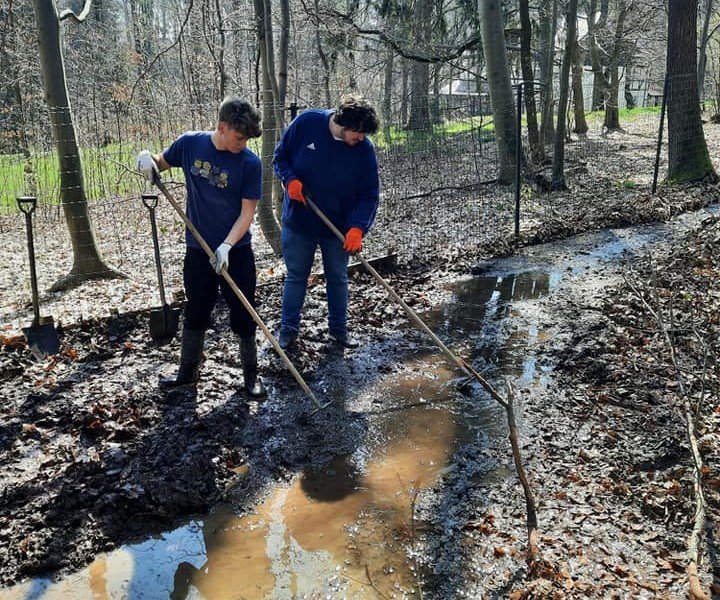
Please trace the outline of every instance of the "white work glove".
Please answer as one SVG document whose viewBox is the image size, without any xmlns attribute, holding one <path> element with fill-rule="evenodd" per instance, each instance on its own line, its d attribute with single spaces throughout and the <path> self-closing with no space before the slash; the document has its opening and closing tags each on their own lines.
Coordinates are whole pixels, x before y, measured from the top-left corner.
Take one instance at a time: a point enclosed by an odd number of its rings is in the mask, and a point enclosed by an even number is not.
<svg viewBox="0 0 720 600">
<path fill-rule="evenodd" d="M 155 180 L 155 175 L 158 174 L 158 168 L 151 154 L 148 150 L 142 150 L 137 157 L 137 170 L 147 178 L 151 183 Z"/>
<path fill-rule="evenodd" d="M 212 262 L 215 270 L 217 274 L 220 274 L 223 268 L 229 268 L 229 253 L 232 247 L 229 243 L 224 242 L 219 245 L 215 251 L 215 256 Z"/>
</svg>

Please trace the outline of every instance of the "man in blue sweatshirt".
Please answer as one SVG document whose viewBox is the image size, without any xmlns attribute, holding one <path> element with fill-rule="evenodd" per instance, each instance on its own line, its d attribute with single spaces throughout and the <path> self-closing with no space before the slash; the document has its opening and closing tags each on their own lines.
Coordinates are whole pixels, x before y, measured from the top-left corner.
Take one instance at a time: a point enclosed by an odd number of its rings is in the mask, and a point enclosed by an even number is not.
<svg viewBox="0 0 720 600">
<path fill-rule="evenodd" d="M 261 193 L 261 161 L 247 146 L 249 139 L 261 136 L 261 115 L 247 100 L 229 96 L 220 106 L 217 126 L 214 131 L 194 131 L 184 133 L 159 155 L 144 150 L 137 157 L 138 170 L 152 182 L 157 172 L 176 167 L 183 168 L 186 180 L 188 217 L 215 253 L 212 264 L 190 230 L 186 231 L 186 250 L 183 269 L 183 276 L 187 299 L 185 310 L 179 371 L 175 377 L 160 379 L 160 386 L 165 389 L 197 384 L 202 363 L 205 332 L 211 323 L 211 315 L 220 289 L 229 307 L 231 329 L 239 338 L 245 391 L 252 398 L 264 397 L 265 390 L 257 375 L 256 325 L 251 316 L 220 274 L 224 267 L 251 304 L 255 305 L 256 271 L 250 228 Z"/>
<path fill-rule="evenodd" d="M 375 133 L 379 127 L 376 112 L 367 100 L 359 96 L 348 95 L 335 110 L 307 110 L 296 117 L 285 131 L 275 150 L 273 162 L 275 173 L 285 186 L 281 241 L 287 271 L 283 294 L 280 344 L 283 349 L 291 349 L 298 336 L 301 312 L 307 289 L 307 284 L 317 247 L 321 249 L 326 284 L 329 335 L 342 347 L 353 348 L 358 345 L 347 333 L 348 280 L 347 268 L 349 255 L 361 250 L 362 240 L 374 221 L 379 201 L 379 181 L 376 155 L 373 144 L 366 136 Z M 306 204 L 305 194 L 309 195 L 318 207 L 346 237 L 342 243 Z"/>
</svg>

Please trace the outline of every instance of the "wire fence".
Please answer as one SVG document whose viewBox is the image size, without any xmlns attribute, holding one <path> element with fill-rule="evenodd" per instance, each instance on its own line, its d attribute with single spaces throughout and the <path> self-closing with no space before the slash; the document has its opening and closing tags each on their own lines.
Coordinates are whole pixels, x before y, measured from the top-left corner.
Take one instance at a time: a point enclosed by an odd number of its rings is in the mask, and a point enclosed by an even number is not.
<svg viewBox="0 0 720 600">
<path fill-rule="evenodd" d="M 453 249 L 481 244 L 491 230 L 495 236 L 512 238 L 514 226 L 514 188 L 495 184 L 499 159 L 490 105 L 477 94 L 452 95 L 435 104 L 435 118 L 425 128 L 411 131 L 386 124 L 375 137 L 381 181 L 381 202 L 376 223 L 365 243 L 366 257 L 396 253 L 401 261 L 422 260 Z M 148 212 L 139 199 L 145 185 L 134 171 L 135 156 L 144 148 L 159 153 L 182 131 L 214 128 L 217 106 L 169 103 L 160 107 L 96 103 L 74 119 L 93 239 L 107 264 L 132 275 L 133 286 L 156 286 Z M 22 135 L 14 142 L 17 152 L 0 154 L 0 232 L 9 243 L 0 252 L 0 280 L 20 289 L 29 289 L 24 218 L 16 209 L 15 198 L 24 195 L 36 195 L 40 201 L 34 220 L 39 286 L 43 291 L 73 268 L 68 216 L 59 201 L 61 172 L 52 134 L 51 115 L 46 109 L 14 119 L 22 125 Z M 660 113 L 659 106 L 621 110 L 622 142 L 608 137 L 602 113 L 587 114 L 588 132 L 577 136 L 569 123 L 565 155 L 566 171 L 574 177 L 590 181 L 610 178 L 623 188 L 651 185 Z M 168 290 L 182 290 L 183 225 L 164 202 L 157 212 L 161 252 Z M 521 228 L 530 228 L 558 210 L 560 199 L 524 180 L 521 196 Z M 253 228 L 260 283 L 282 273 L 282 261 L 275 256 L 257 224 Z M 119 296 L 98 298 L 85 292 L 83 298 L 85 314 L 93 314 L 92 305 L 121 307 L 133 287 L 117 286 Z M 23 311 L 16 304 L 1 303 L 0 322 L 16 317 Z M 251 148 L 264 159 L 260 140 L 253 140 Z M 181 185 L 182 172 L 173 169 L 169 177 Z M 549 170 L 549 162 L 535 166 L 539 173 Z M 182 185 L 172 188 L 184 198 Z M 288 106 L 277 112 L 289 113 Z M 522 146 L 529 148 L 525 135 Z"/>
</svg>

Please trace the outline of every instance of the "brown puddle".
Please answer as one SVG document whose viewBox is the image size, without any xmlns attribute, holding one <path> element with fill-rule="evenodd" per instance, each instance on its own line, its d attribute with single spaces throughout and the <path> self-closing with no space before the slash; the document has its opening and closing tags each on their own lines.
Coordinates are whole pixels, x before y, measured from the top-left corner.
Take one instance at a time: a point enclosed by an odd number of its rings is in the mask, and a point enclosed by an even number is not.
<svg viewBox="0 0 720 600">
<path fill-rule="evenodd" d="M 286 486 L 274 487 L 251 515 L 237 517 L 229 506 L 219 507 L 214 514 L 163 536 L 98 557 L 89 567 L 55 584 L 40 578 L 0 592 L 0 599 L 61 598 L 104 600 L 119 598 L 170 598 L 242 599 L 320 597 L 376 598 L 418 589 L 405 547 L 422 525 L 413 518 L 413 505 L 417 491 L 433 486 L 449 463 L 460 438 L 466 435 L 457 415 L 432 402 L 446 400 L 445 382 L 454 375 L 439 360 L 424 374 L 384 383 L 382 395 L 401 405 L 377 417 L 377 447 L 363 448 L 360 456 L 338 457 L 324 468 L 304 470 Z"/>
<path fill-rule="evenodd" d="M 0 592 L 0 599 L 64 598 L 102 600 L 148 598 L 205 599 L 209 600 L 343 597 L 361 600 L 417 594 L 418 585 L 407 549 L 424 525 L 415 518 L 414 503 L 418 492 L 433 487 L 448 467 L 457 448 L 480 431 L 491 438 L 504 435 L 505 421 L 491 401 L 459 408 L 447 385 L 458 376 L 437 352 L 406 361 L 407 371 L 415 375 L 391 376 L 363 393 L 382 398 L 381 407 L 372 413 L 372 440 L 349 456 L 339 456 L 321 468 L 307 468 L 285 485 L 274 485 L 249 515 L 237 516 L 230 506 L 221 506 L 211 515 L 164 534 L 99 557 L 89 567 L 56 583 L 39 578 Z M 484 327 L 507 316 L 512 310 L 509 301 L 537 297 L 548 292 L 548 280 L 545 274 L 528 273 L 517 276 L 479 278 L 456 287 L 455 301 L 429 317 L 433 325 L 460 326 L 470 335 L 486 336 Z M 535 377 L 534 357 L 522 351 L 532 339 L 542 338 L 543 332 L 532 326 L 505 333 L 499 345 L 484 337 L 484 343 L 501 352 L 496 359 L 503 369 L 530 381 Z"/>
</svg>

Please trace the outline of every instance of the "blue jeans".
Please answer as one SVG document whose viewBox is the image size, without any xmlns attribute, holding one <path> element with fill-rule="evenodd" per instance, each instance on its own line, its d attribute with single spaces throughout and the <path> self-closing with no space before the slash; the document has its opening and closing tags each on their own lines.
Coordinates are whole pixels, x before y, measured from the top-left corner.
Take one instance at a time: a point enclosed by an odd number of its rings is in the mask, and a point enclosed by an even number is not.
<svg viewBox="0 0 720 600">
<path fill-rule="evenodd" d="M 348 278 L 347 268 L 349 256 L 342 248 L 342 242 L 336 237 L 323 237 L 301 234 L 285 226 L 281 233 L 281 241 L 283 256 L 287 271 L 283 293 L 281 331 L 291 335 L 296 335 L 299 329 L 301 311 L 304 303 L 309 275 L 313 264 L 316 248 L 320 246 L 326 282 L 326 290 L 328 305 L 328 324 L 330 332 L 337 335 L 345 334 L 347 330 Z"/>
</svg>

